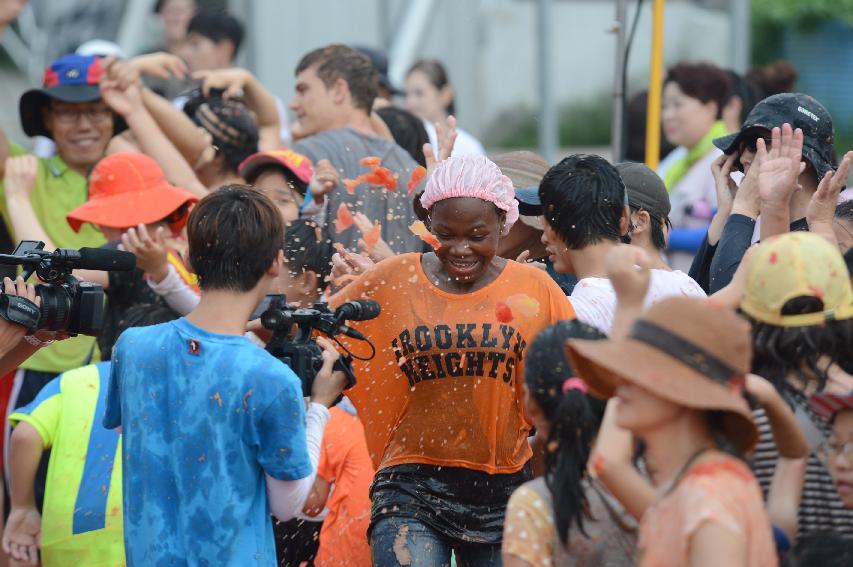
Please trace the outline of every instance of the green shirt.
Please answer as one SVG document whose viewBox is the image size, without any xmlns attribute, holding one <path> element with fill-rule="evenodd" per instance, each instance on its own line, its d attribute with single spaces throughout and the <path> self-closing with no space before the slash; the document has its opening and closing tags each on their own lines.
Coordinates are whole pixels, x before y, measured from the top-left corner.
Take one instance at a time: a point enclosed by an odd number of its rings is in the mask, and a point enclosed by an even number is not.
<svg viewBox="0 0 853 567">
<path fill-rule="evenodd" d="M 106 241 L 97 228 L 89 224 L 84 224 L 79 233 L 74 232 L 66 220 L 67 214 L 84 203 L 88 198 L 87 178 L 69 167 L 58 155 L 48 158 L 40 158 L 36 182 L 32 192 L 31 201 L 35 214 L 55 246 L 62 248 L 101 247 Z M 83 365 L 92 354 L 97 355 L 94 337 L 79 336 L 59 342 L 36 353 L 21 366 L 26 369 L 58 373 Z M 5 187 L 0 179 L 0 213 L 14 242 L 16 237 L 9 219 L 5 196 Z M 26 150 L 15 144 L 10 144 L 10 156 L 25 155 Z"/>
</svg>

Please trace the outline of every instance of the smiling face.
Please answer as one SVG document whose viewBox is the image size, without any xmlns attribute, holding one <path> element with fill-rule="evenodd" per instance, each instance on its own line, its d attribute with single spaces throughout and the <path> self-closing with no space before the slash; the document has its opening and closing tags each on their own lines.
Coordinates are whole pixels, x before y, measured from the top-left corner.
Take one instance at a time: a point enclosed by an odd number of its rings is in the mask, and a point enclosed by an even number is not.
<svg viewBox="0 0 853 567">
<path fill-rule="evenodd" d="M 113 112 L 101 101 L 81 103 L 68 103 L 52 100 L 44 112 L 44 124 L 51 133 L 59 155 L 71 168 L 85 174 L 104 156 L 108 144 L 113 134 L 114 120 Z"/>
<path fill-rule="evenodd" d="M 678 146 L 684 146 L 689 149 L 695 146 L 711 128 L 716 120 L 718 111 L 716 102 L 710 101 L 705 103 L 684 93 L 675 81 L 671 81 L 664 86 L 661 118 L 666 139 L 672 144 Z"/>
<path fill-rule="evenodd" d="M 334 87 L 328 87 L 316 73 L 316 66 L 311 66 L 298 73 L 296 79 L 295 94 L 289 108 L 294 111 L 305 136 L 310 135 L 334 128 L 340 121 L 341 106 L 343 101 L 339 88 Z"/>
<path fill-rule="evenodd" d="M 469 197 L 461 197 L 441 200 L 430 209 L 429 228 L 442 244 L 436 254 L 441 263 L 442 270 L 451 280 L 462 283 L 472 283 L 478 280 L 486 273 L 498 251 L 498 245 L 505 216 L 494 204 L 480 199 Z"/>
<path fill-rule="evenodd" d="M 549 260 L 552 264 L 555 271 L 562 274 L 570 274 L 574 273 L 574 269 L 571 259 L 571 252 L 559 235 L 550 225 L 546 219 L 544 225 L 544 229 L 541 237 L 541 241 L 545 246 L 545 250 Z"/>
<path fill-rule="evenodd" d="M 270 198 L 279 210 L 286 225 L 299 218 L 299 208 L 303 202 L 303 198 L 296 189 L 294 184 L 289 180 L 280 167 L 273 166 L 263 169 L 253 180 L 252 185 L 261 190 L 266 196 Z"/>
</svg>

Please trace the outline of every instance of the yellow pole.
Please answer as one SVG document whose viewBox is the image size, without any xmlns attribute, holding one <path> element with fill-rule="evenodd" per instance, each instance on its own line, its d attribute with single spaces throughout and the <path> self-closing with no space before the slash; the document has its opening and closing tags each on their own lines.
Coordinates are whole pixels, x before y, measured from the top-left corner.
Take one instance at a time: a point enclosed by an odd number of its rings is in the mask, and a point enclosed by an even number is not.
<svg viewBox="0 0 853 567">
<path fill-rule="evenodd" d="M 654 170 L 658 167 L 660 156 L 660 134 L 661 128 L 660 123 L 662 88 L 664 16 L 664 8 L 665 0 L 653 0 L 652 7 L 652 36 L 647 111 L 646 138 L 645 153 L 647 166 Z"/>
</svg>

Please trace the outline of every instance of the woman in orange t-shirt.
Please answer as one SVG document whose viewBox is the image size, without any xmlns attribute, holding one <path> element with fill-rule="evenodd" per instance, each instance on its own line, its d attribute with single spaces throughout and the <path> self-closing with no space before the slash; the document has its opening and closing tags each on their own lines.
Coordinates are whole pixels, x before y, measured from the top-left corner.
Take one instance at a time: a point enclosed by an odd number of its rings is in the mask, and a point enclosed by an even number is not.
<svg viewBox="0 0 853 567">
<path fill-rule="evenodd" d="M 485 156 L 460 156 L 442 161 L 431 175 L 421 200 L 431 233 L 437 238 L 435 253 L 406 254 L 387 259 L 357 279 L 332 300 L 332 305 L 365 296 L 381 304 L 380 317 L 356 325 L 376 346 L 376 357 L 354 367 L 359 381 L 347 394 L 355 405 L 364 426 L 368 448 L 378 471 L 373 485 L 370 538 L 374 565 L 449 565 L 451 552 L 465 565 L 500 565 L 504 508 L 513 490 L 531 478 L 529 436 L 531 425 L 523 410 L 523 373 L 525 348 L 543 327 L 574 316 L 566 296 L 544 271 L 495 256 L 499 240 L 519 217 L 512 184 Z"/>
</svg>

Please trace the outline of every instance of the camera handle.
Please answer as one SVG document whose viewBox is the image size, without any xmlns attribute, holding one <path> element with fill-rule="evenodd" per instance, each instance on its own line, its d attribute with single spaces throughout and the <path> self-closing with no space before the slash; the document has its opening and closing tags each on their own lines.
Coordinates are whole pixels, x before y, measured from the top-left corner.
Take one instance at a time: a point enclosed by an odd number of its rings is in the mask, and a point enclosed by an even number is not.
<svg viewBox="0 0 853 567">
<path fill-rule="evenodd" d="M 14 295 L 0 294 L 0 318 L 12 323 L 20 325 L 24 327 L 29 331 L 37 329 L 41 314 L 38 306 L 26 298 Z"/>
</svg>

